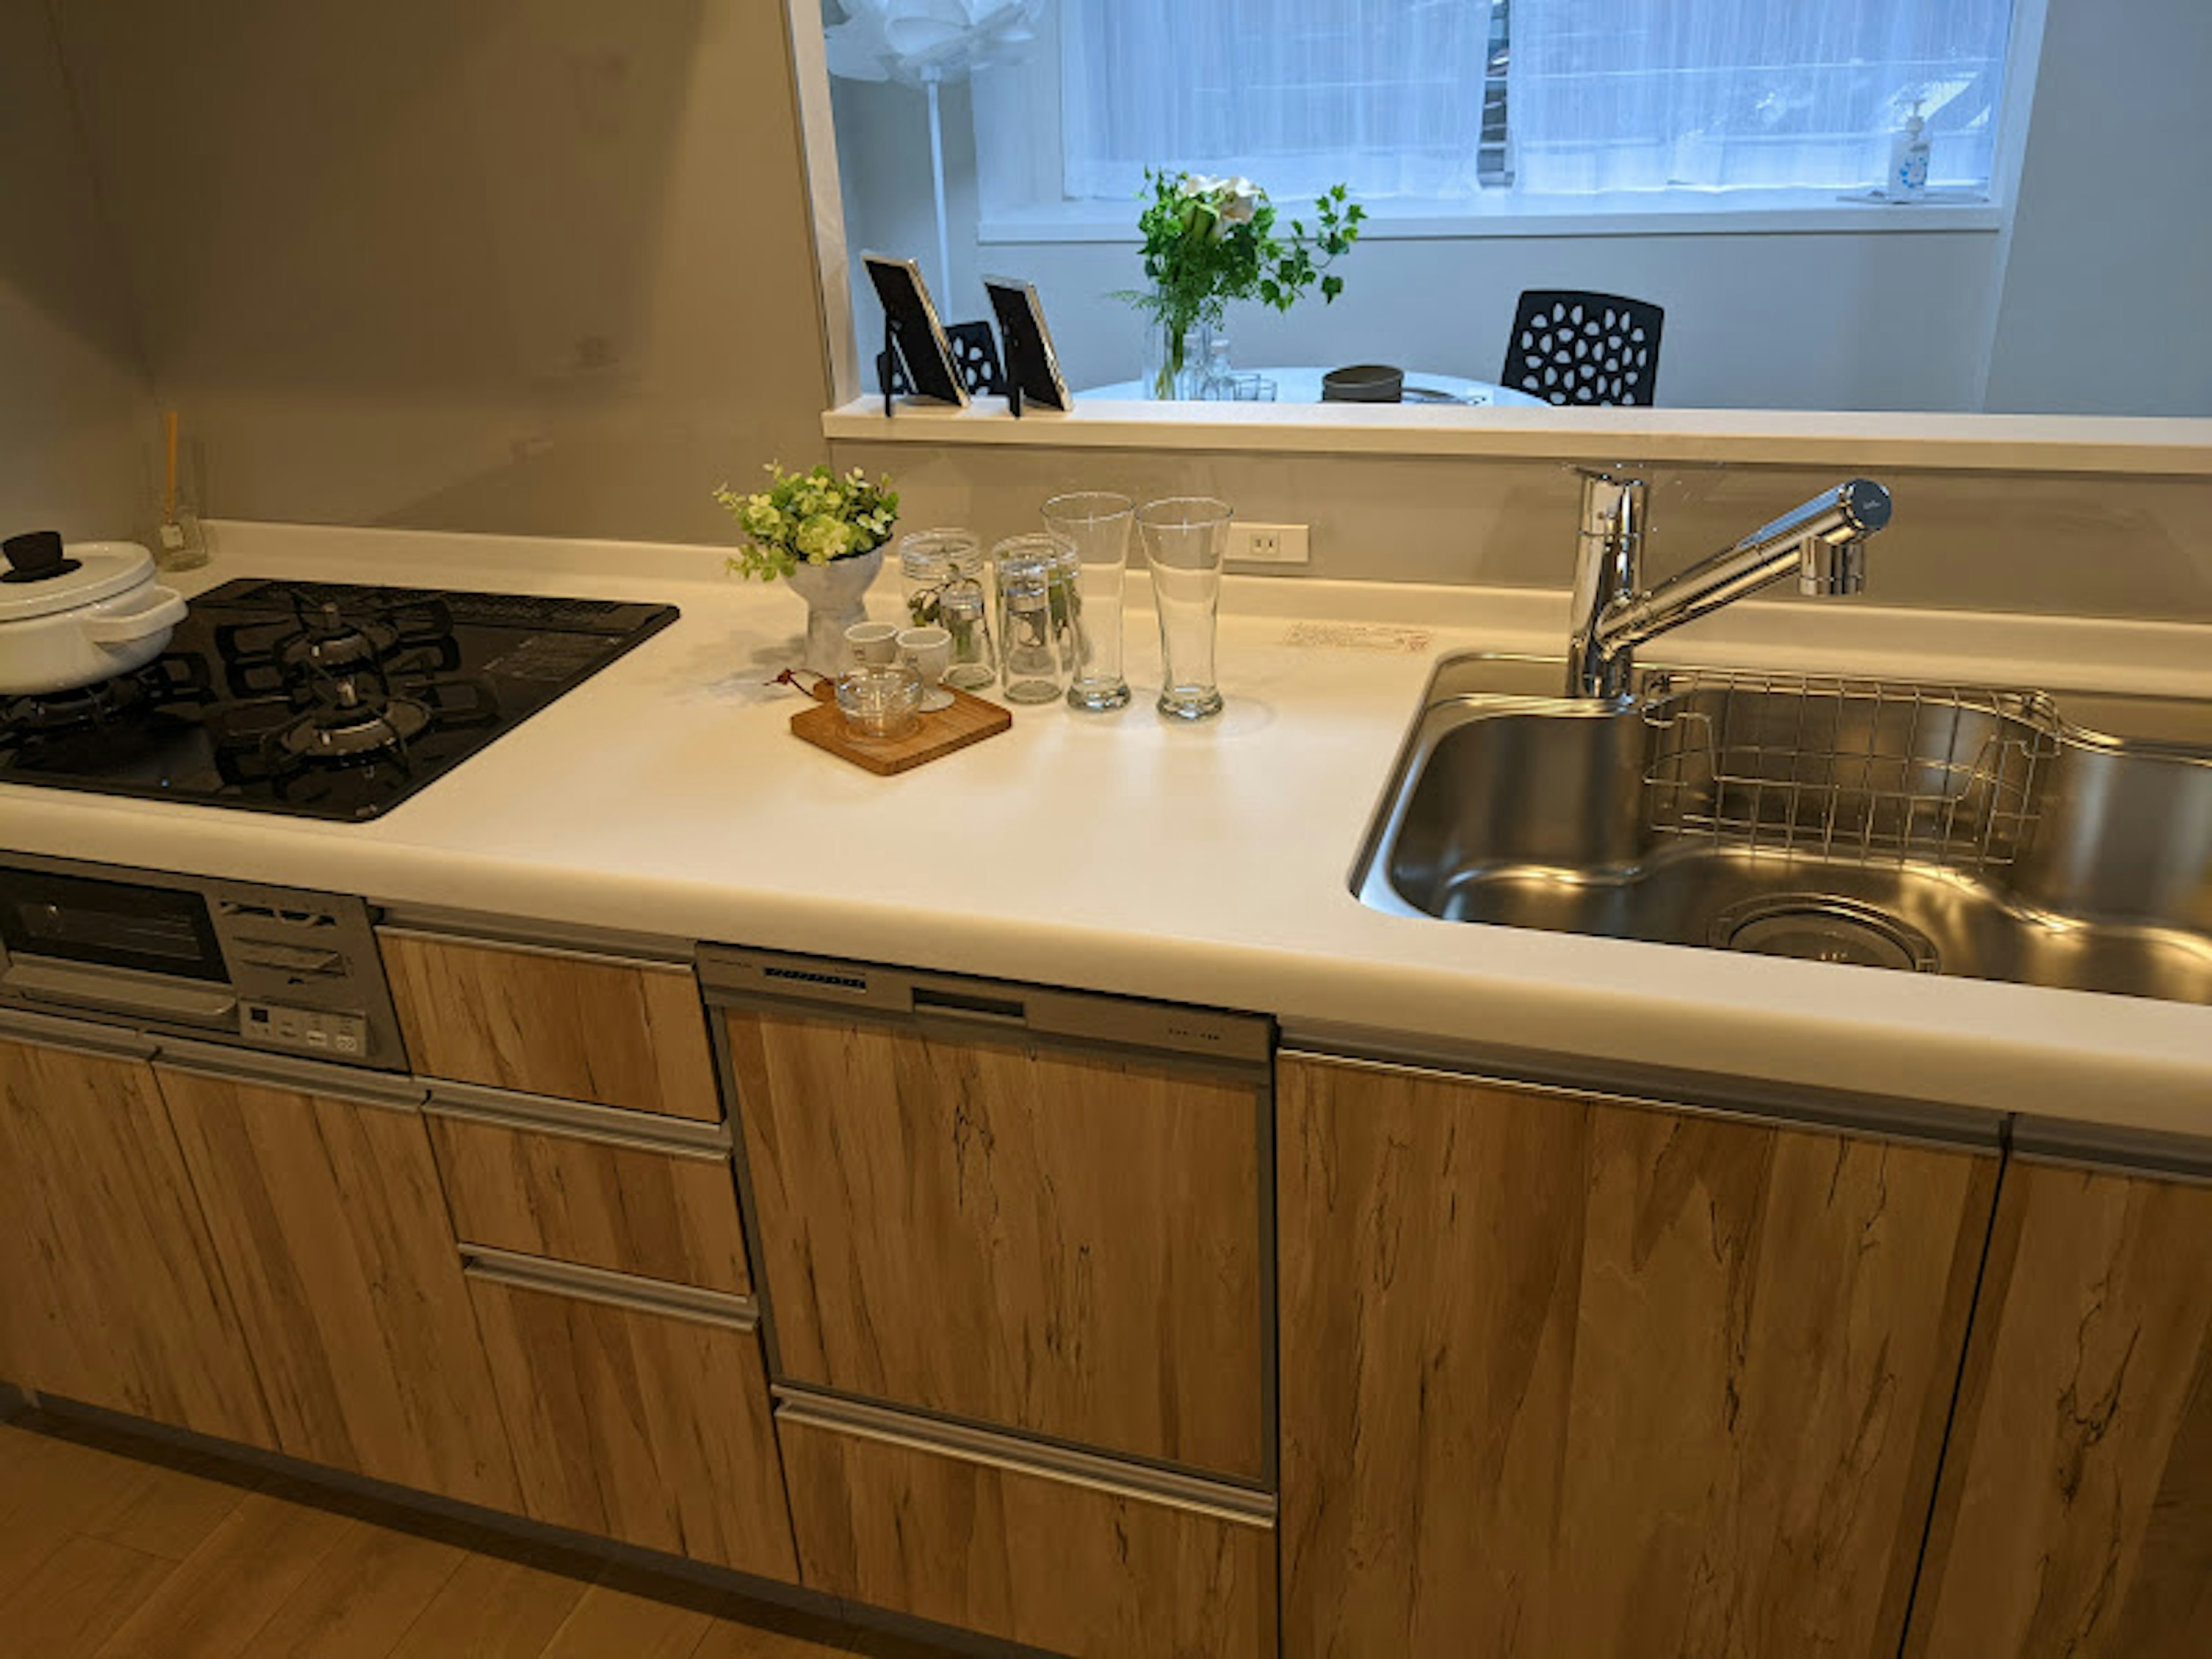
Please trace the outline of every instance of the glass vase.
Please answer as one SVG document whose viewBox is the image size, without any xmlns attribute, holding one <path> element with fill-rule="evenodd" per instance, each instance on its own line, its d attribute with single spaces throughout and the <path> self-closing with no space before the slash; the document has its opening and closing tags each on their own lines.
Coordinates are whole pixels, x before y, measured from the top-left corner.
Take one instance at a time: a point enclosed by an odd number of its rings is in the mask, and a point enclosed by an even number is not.
<svg viewBox="0 0 2212 1659">
<path fill-rule="evenodd" d="M 1155 314 L 1148 323 L 1145 386 L 1148 396 L 1155 400 L 1187 400 L 1197 398 L 1208 357 L 1212 327 L 1205 323 Z"/>
</svg>

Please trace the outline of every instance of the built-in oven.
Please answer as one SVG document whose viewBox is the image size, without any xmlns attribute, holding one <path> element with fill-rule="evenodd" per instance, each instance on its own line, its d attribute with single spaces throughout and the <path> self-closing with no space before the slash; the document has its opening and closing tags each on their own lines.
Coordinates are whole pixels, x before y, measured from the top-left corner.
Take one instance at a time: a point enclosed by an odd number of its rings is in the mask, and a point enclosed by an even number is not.
<svg viewBox="0 0 2212 1659">
<path fill-rule="evenodd" d="M 141 1029 L 381 1069 L 404 1070 L 407 1063 L 366 902 L 355 897 L 10 854 L 0 854 L 0 1006 L 36 1014 L 88 1017 Z"/>
</svg>

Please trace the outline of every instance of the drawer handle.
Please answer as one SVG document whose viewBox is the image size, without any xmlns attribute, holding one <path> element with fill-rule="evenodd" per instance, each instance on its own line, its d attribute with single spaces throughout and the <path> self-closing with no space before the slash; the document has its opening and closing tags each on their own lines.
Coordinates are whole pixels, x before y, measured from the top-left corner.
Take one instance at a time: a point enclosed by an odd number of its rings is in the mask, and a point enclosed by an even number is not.
<svg viewBox="0 0 2212 1659">
<path fill-rule="evenodd" d="M 640 1278 L 630 1274 L 471 1244 L 463 1244 L 459 1254 L 465 1277 L 510 1288 L 594 1303 L 634 1313 L 726 1328 L 750 1334 L 758 1328 L 758 1310 L 752 1297 Z"/>
<path fill-rule="evenodd" d="M 732 1133 L 726 1123 L 708 1124 L 688 1120 L 662 1119 L 629 1109 L 435 1079 L 428 1084 L 428 1110 L 434 1115 L 518 1132 L 564 1137 L 670 1158 L 709 1162 L 726 1162 L 732 1149 Z"/>
<path fill-rule="evenodd" d="M 1109 1456 L 957 1422 L 919 1418 L 897 1409 L 784 1384 L 771 1385 L 778 1421 L 895 1446 L 1195 1513 L 1241 1525 L 1271 1529 L 1276 1522 L 1278 1503 L 1272 1494 L 1167 1469 L 1133 1464 Z"/>
<path fill-rule="evenodd" d="M 1027 1006 L 1018 1000 L 994 997 L 917 983 L 911 992 L 911 1006 L 917 1013 L 936 1013 L 955 1018 L 1018 1025 L 1027 1024 Z"/>
<path fill-rule="evenodd" d="M 157 1043 L 133 1030 L 91 1024 L 60 1016 L 0 1007 L 0 1040 L 102 1059 L 150 1060 L 157 1050 Z"/>
<path fill-rule="evenodd" d="M 170 1041 L 162 1042 L 155 1057 L 157 1069 L 410 1115 L 420 1111 L 427 1091 L 410 1078 L 270 1054 L 203 1044 Z"/>
</svg>

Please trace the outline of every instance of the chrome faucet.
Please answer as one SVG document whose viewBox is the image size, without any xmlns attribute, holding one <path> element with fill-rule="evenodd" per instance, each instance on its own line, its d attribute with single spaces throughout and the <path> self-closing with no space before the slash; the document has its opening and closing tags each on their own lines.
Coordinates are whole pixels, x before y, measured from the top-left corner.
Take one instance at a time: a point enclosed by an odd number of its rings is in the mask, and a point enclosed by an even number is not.
<svg viewBox="0 0 2212 1659">
<path fill-rule="evenodd" d="M 1864 543 L 1891 520 L 1892 499 L 1882 484 L 1860 477 L 1838 484 L 1648 592 L 1642 588 L 1641 567 L 1646 512 L 1644 480 L 1583 469 L 1566 690 L 1571 696 L 1613 698 L 1626 694 L 1636 645 L 1765 586 L 1796 568 L 1802 593 L 1826 597 L 1857 594 L 1865 588 Z"/>
</svg>

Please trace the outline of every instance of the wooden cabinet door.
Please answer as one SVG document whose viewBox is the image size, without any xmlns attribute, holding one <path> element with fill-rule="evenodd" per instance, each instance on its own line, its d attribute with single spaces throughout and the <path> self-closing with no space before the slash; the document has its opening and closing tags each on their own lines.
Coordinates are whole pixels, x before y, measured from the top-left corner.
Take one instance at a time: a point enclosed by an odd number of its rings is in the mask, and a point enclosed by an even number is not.
<svg viewBox="0 0 2212 1659">
<path fill-rule="evenodd" d="M 1274 1659 L 1275 1539 L 1266 1499 L 1218 1490 L 1211 1502 L 1195 1481 L 1134 1484 L 1101 1459 L 1062 1454 L 1060 1468 L 1034 1463 L 1035 1450 L 998 1437 L 950 1431 L 957 1444 L 933 1442 L 945 1430 L 921 1423 L 902 1430 L 891 1412 L 834 1405 L 780 1407 L 778 1414 L 805 1582 L 811 1589 L 1079 1659 Z"/>
<path fill-rule="evenodd" d="M 276 1443 L 241 1335 L 240 1322 L 149 1069 L 143 1061 L 4 1040 L 0 1043 L 0 1297 L 5 1349 L 0 1369 L 10 1381 L 75 1401 L 263 1448 Z"/>
<path fill-rule="evenodd" d="M 420 1111 L 374 1091 L 372 1081 L 334 1076 L 319 1093 L 163 1066 L 155 1069 L 240 1310 L 283 1451 L 305 1460 L 495 1508 L 519 1508 L 513 1466 Z"/>
<path fill-rule="evenodd" d="M 688 966 L 459 939 L 386 928 L 378 930 L 380 947 L 412 1065 L 425 1076 L 709 1121 L 723 1115 L 703 1003 L 693 973 Z"/>
<path fill-rule="evenodd" d="M 2212 1651 L 2212 1186 L 2015 1160 L 2008 1169 L 1907 1650 L 1912 1659 L 2197 1659 Z"/>
<path fill-rule="evenodd" d="M 1458 1659 L 1486 1656 L 1892 1656 L 1900 1638 L 1996 1186 L 1996 1157 L 1507 1088 L 1389 1067 L 1297 1058 L 1280 1066 L 1279 1149 L 1285 1655 L 1291 1659 L 1370 1654 Z"/>
<path fill-rule="evenodd" d="M 487 1251 L 470 1253 L 469 1278 L 516 1454 L 526 1514 L 544 1522 L 789 1583 L 799 1577 L 762 1357 L 750 1303 L 591 1270 Z"/>
<path fill-rule="evenodd" d="M 1258 1093 L 1250 1081 L 1194 1068 L 852 1020 L 738 1011 L 727 1021 L 760 1254 L 783 1377 L 829 1389 L 1255 1480 L 1267 1475 Z"/>
</svg>

